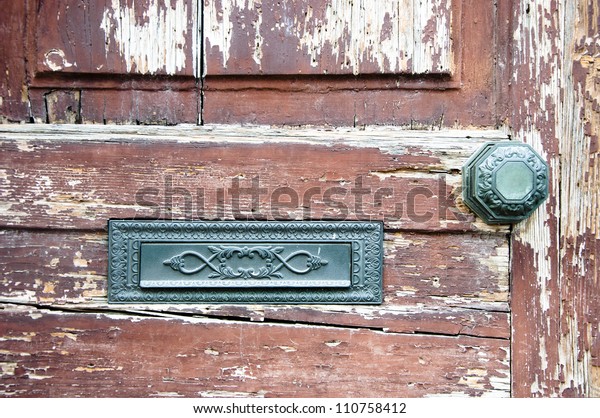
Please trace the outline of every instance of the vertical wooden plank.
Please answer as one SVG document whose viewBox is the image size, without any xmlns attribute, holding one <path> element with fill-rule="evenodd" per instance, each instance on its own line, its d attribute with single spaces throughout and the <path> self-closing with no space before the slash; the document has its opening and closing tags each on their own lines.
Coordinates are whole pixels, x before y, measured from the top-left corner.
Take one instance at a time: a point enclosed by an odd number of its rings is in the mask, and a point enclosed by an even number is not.
<svg viewBox="0 0 600 418">
<path fill-rule="evenodd" d="M 513 396 L 588 396 L 598 392 L 598 264 L 598 204 L 599 176 L 597 139 L 594 135 L 600 125 L 598 114 L 597 66 L 599 17 L 598 6 L 582 0 L 574 7 L 567 1 L 516 2 L 513 13 L 515 40 L 513 51 L 512 125 L 515 138 L 531 144 L 548 160 L 551 171 L 550 197 L 545 205 L 531 218 L 516 227 L 512 242 L 513 278 L 512 296 L 513 300 Z"/>
<path fill-rule="evenodd" d="M 24 39 L 26 20 L 26 2 L 22 1 L 2 2 L 3 11 L 0 15 L 0 52 L 0 123 L 7 121 L 25 121 L 28 117 L 28 103 L 26 79 Z"/>
<path fill-rule="evenodd" d="M 562 394 L 566 396 L 600 396 L 600 279 L 600 175 L 599 141 L 600 129 L 600 3 L 580 0 L 575 5 L 565 10 L 565 46 L 563 86 L 565 91 L 561 115 L 559 142 L 561 158 L 561 274 L 564 279 L 561 283 L 561 329 L 559 351 L 563 366 L 561 385 Z"/>
<path fill-rule="evenodd" d="M 558 174 L 559 165 L 556 123 L 562 66 L 559 61 L 560 45 L 559 19 L 554 1 L 542 1 L 535 5 L 523 0 L 515 2 L 513 10 L 514 34 L 512 91 L 513 98 L 512 121 L 514 137 L 532 145 L 548 163 L 550 171 L 549 198 L 529 219 L 516 226 L 512 239 L 512 321 L 513 327 L 512 362 L 513 372 L 513 396 L 549 396 L 559 394 L 559 369 L 558 342 L 560 306 L 559 275 L 559 195 Z"/>
</svg>

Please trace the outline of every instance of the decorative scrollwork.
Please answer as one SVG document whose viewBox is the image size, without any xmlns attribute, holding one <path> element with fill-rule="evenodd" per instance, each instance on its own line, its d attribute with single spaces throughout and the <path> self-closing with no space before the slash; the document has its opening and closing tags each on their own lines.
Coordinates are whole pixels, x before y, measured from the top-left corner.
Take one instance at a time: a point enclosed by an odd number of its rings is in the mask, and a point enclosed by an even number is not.
<svg viewBox="0 0 600 418">
<path fill-rule="evenodd" d="M 109 222 L 109 261 L 108 300 L 112 303 L 303 303 L 358 303 L 363 304 L 382 303 L 382 285 L 381 281 L 383 228 L 380 222 L 236 222 L 138 221 L 114 220 Z M 164 241 L 225 243 L 195 255 L 183 252 L 166 260 L 168 268 L 182 273 L 182 279 L 203 270 L 200 280 L 216 284 L 208 288 L 183 287 L 179 288 L 142 288 L 139 283 L 140 243 L 164 242 Z M 290 242 L 351 243 L 352 287 L 322 287 L 304 288 L 300 285 L 304 278 L 285 279 L 299 282 L 294 289 L 278 287 L 279 280 L 277 274 L 289 271 L 292 276 L 305 274 L 321 268 L 326 282 L 327 276 L 324 266 L 333 266 L 335 260 L 325 260 L 314 250 L 289 252 L 279 251 L 278 247 Z M 238 285 L 245 279 L 265 279 L 261 282 L 269 286 L 258 289 Z M 246 245 L 245 242 L 256 242 L 257 238 L 271 243 Z M 251 260 L 234 261 L 233 256 L 240 258 L 255 258 Z M 230 282 L 236 285 L 231 288 L 227 287 Z M 209 281 L 206 276 L 213 274 Z"/>
<path fill-rule="evenodd" d="M 297 251 L 283 258 L 282 253 L 285 247 L 275 246 L 256 246 L 252 247 L 244 246 L 207 246 L 213 255 L 208 258 L 194 251 L 185 251 L 164 261 L 163 264 L 169 266 L 174 270 L 187 275 L 194 275 L 207 267 L 213 271 L 207 278 L 212 279 L 252 279 L 256 280 L 265 279 L 283 279 L 283 275 L 278 271 L 284 268 L 296 274 L 306 274 L 328 264 L 327 260 L 303 250 Z M 265 261 L 265 265 L 257 269 L 238 267 L 237 272 L 227 262 L 236 254 L 238 258 L 246 257 L 252 259 L 256 254 Z M 306 269 L 298 269 L 290 264 L 291 260 L 300 256 L 306 256 Z M 186 268 L 185 257 L 194 257 L 201 261 L 200 265 L 191 269 Z M 212 263 L 215 258 L 220 262 L 217 266 Z M 278 265 L 273 263 L 279 261 Z"/>
<path fill-rule="evenodd" d="M 477 194 L 482 201 L 497 214 L 504 216 L 513 216 L 518 215 L 533 207 L 537 207 L 541 201 L 545 200 L 545 194 L 547 178 L 545 167 L 530 148 L 514 146 L 512 147 L 507 146 L 505 147 L 499 147 L 479 165 L 478 170 L 479 173 Z M 500 196 L 494 186 L 493 180 L 495 171 L 505 162 L 514 160 L 527 164 L 534 173 L 534 183 L 533 192 L 528 198 L 518 202 L 505 202 Z"/>
</svg>

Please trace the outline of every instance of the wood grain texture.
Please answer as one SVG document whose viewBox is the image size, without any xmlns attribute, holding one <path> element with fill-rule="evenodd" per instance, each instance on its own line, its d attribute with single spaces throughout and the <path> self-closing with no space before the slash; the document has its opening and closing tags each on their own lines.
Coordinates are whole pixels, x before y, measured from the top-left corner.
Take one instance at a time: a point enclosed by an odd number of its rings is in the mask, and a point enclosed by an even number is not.
<svg viewBox="0 0 600 418">
<path fill-rule="evenodd" d="M 203 120 L 207 123 L 223 123 L 355 126 L 379 124 L 399 125 L 420 128 L 459 126 L 496 126 L 505 114 L 501 95 L 509 83 L 502 82 L 507 66 L 495 64 L 504 60 L 496 43 L 496 31 L 506 27 L 506 9 L 497 10 L 490 1 L 484 4 L 470 0 L 462 0 L 460 11 L 453 9 L 453 16 L 460 18 L 460 37 L 453 40 L 456 57 L 460 57 L 453 77 L 429 74 L 411 75 L 403 74 L 357 75 L 333 74 L 321 75 L 289 75 L 273 74 L 268 77 L 252 76 L 228 76 L 209 72 L 203 80 Z M 213 57 L 209 56 L 206 61 L 209 68 Z M 425 5 L 439 2 L 419 2 Z M 361 62 L 369 63 L 369 59 L 363 58 Z M 222 58 L 218 57 L 217 62 L 219 67 Z M 451 2 L 455 6 L 460 2 Z"/>
<path fill-rule="evenodd" d="M 514 32 L 520 34 L 513 48 L 514 77 L 512 126 L 516 137 L 533 145 L 548 160 L 551 171 L 550 198 L 537 214 L 516 228 L 512 244 L 513 278 L 513 393 L 517 396 L 598 396 L 598 313 L 596 307 L 599 301 L 598 268 L 598 164 L 597 153 L 598 101 L 596 61 L 600 15 L 597 4 L 581 1 L 577 3 L 545 1 L 533 6 L 528 2 L 517 2 L 514 15 Z"/>
<path fill-rule="evenodd" d="M 226 393 L 232 396 L 287 397 L 399 397 L 438 395 L 507 396 L 509 384 L 508 345 L 506 340 L 459 337 L 414 336 L 380 332 L 300 325 L 260 324 L 201 319 L 146 319 L 140 322 L 136 316 L 96 314 L 69 314 L 3 305 L 0 317 L 0 389 L 3 396 L 110 396 L 114 397 L 169 396 L 211 397 Z"/>
<path fill-rule="evenodd" d="M 300 0 L 266 4 L 261 1 L 213 0 L 205 2 L 203 21 L 205 74 L 215 75 L 266 74 L 361 74 L 384 73 L 431 74 L 453 74 L 455 65 L 453 44 L 458 41 L 460 30 L 453 31 L 453 26 L 459 27 L 458 21 L 453 21 L 453 15 L 460 15 L 460 1 L 438 0 L 421 1 L 411 0 L 382 0 L 374 8 L 369 1 L 336 0 L 332 2 L 322 2 L 311 0 Z"/>
<path fill-rule="evenodd" d="M 142 74 L 195 75 L 195 36 L 196 2 L 192 0 L 155 0 L 145 1 L 135 0 L 67 1 L 47 0 L 31 2 L 37 3 L 35 29 L 36 72 L 69 72 L 93 74 Z"/>
<path fill-rule="evenodd" d="M 165 128 L 161 130 L 139 129 L 140 133 L 115 130 L 69 127 L 48 129 L 35 138 L 27 128 L 2 127 L 2 153 L 3 181 L 0 186 L 5 210 L 0 215 L 3 226 L 37 228 L 103 229 L 108 218 L 265 219 L 282 219 L 383 220 L 388 227 L 418 230 L 441 230 L 507 232 L 506 226 L 488 226 L 469 213 L 460 200 L 460 171 L 463 161 L 489 137 L 500 137 L 501 133 L 451 132 L 444 143 L 444 132 L 432 134 L 438 144 L 430 145 L 429 134 L 378 129 L 364 131 L 288 130 L 270 131 L 264 128 Z M 70 133 L 69 140 L 60 140 L 66 133 Z"/>
<path fill-rule="evenodd" d="M 375 307 L 329 306 L 292 306 L 252 307 L 196 305 L 164 305 L 116 307 L 107 305 L 107 237 L 105 232 L 0 230 L 0 262 L 4 265 L 0 282 L 0 301 L 83 311 L 93 309 L 100 310 L 123 309 L 129 311 L 201 314 L 216 317 L 236 317 L 259 321 L 272 320 L 384 329 L 400 332 L 434 333 L 448 335 L 469 335 L 507 339 L 509 335 L 508 312 L 508 249 L 506 239 L 502 237 L 456 234 L 439 234 L 398 233 L 386 235 L 384 266 L 384 304 Z M 430 260 L 428 267 L 417 261 Z"/>
<path fill-rule="evenodd" d="M 2 15 L 0 17 L 0 37 L 4 40 L 0 44 L 0 123 L 24 121 L 28 119 L 28 109 L 25 43 L 24 35 L 25 31 L 26 2 L 4 2 Z"/>
<path fill-rule="evenodd" d="M 6 396 L 430 396 L 434 395 L 509 396 L 510 371 L 508 362 L 510 329 L 507 226 L 488 227 L 475 219 L 460 202 L 460 169 L 470 153 L 488 140 L 505 138 L 499 131 L 409 131 L 389 128 L 345 129 L 208 126 L 149 127 L 145 126 L 33 125 L 0 127 L 1 157 L 0 304 L 0 394 Z M 387 219 L 384 243 L 384 303 L 378 306 L 268 305 L 108 305 L 106 296 L 107 248 L 106 224 L 109 218 L 131 217 L 296 218 L 384 219 L 404 202 L 404 217 Z M 204 190 L 204 214 L 198 216 L 199 190 Z M 253 178 L 261 179 L 255 188 L 267 189 L 253 199 Z M 434 218 L 421 218 L 430 210 Z M 405 205 L 411 195 L 415 205 Z"/>
<path fill-rule="evenodd" d="M 564 58 L 563 87 L 567 93 L 561 112 L 559 143 L 561 159 L 561 251 L 560 255 L 561 281 L 561 334 L 559 345 L 561 362 L 564 366 L 561 375 L 561 388 L 563 396 L 600 396 L 600 167 L 599 148 L 600 120 L 600 6 L 593 2 L 577 1 L 575 7 L 567 11 L 565 21 L 574 25 L 572 33 L 568 31 L 569 36 Z"/>
<path fill-rule="evenodd" d="M 198 71 L 199 52 L 197 43 L 198 21 L 198 2 L 194 0 L 159 0 L 47 1 L 31 0 L 22 24 L 27 27 L 27 96 L 24 100 L 28 113 L 23 113 L 18 120 L 30 119 L 37 123 L 66 123 L 174 125 L 180 123 L 198 123 L 200 119 L 200 92 L 198 88 Z"/>
</svg>

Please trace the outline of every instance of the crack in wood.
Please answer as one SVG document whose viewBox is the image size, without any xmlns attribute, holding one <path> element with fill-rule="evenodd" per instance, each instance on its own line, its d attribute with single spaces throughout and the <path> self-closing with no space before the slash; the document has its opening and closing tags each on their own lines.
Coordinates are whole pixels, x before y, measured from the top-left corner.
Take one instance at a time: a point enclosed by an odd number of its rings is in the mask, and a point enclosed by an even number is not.
<svg viewBox="0 0 600 418">
<path fill-rule="evenodd" d="M 93 308 L 59 305 L 53 305 L 8 301 L 0 299 L 0 311 L 13 307 L 24 308 L 31 308 L 41 311 L 66 314 L 73 313 L 95 315 L 116 315 L 126 317 L 136 316 L 140 318 L 165 319 L 172 319 L 186 321 L 202 320 L 235 323 L 249 323 L 269 325 L 296 326 L 305 326 L 329 329 L 366 330 L 388 334 L 407 335 L 417 335 L 447 337 L 467 336 L 474 338 L 502 340 L 508 340 L 509 337 L 483 336 L 467 332 L 468 328 L 464 327 L 459 332 L 453 333 L 434 332 L 415 330 L 411 332 L 403 332 L 391 330 L 385 327 L 378 327 L 362 325 L 349 325 L 320 322 L 300 321 L 263 317 L 258 320 L 242 316 L 228 315 L 206 315 L 188 312 L 168 312 L 150 309 L 114 308 L 103 308 L 97 307 Z"/>
</svg>

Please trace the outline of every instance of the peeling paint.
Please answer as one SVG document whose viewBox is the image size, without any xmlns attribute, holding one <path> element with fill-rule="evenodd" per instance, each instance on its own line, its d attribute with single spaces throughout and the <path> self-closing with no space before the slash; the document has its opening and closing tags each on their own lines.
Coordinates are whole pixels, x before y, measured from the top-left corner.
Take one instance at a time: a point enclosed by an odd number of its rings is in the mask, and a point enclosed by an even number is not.
<svg viewBox="0 0 600 418">
<path fill-rule="evenodd" d="M 79 251 L 77 251 L 73 260 L 73 264 L 75 267 L 82 268 L 87 268 L 88 266 L 88 262 L 86 259 L 82 258 L 82 253 Z"/>
<path fill-rule="evenodd" d="M 24 332 L 20 334 L 22 335 L 10 335 L 0 336 L 0 341 L 20 341 L 31 342 L 33 337 L 37 335 L 35 332 Z"/>
<path fill-rule="evenodd" d="M 47 51 L 45 55 L 45 62 L 46 66 L 50 68 L 53 71 L 60 71 L 66 68 L 74 67 L 78 64 L 74 63 L 70 63 L 66 58 L 64 51 L 57 49 L 52 49 Z"/>
<path fill-rule="evenodd" d="M 73 333 L 67 332 L 55 332 L 50 334 L 52 337 L 61 338 L 67 338 L 73 341 L 77 341 L 77 335 Z"/>
<path fill-rule="evenodd" d="M 221 368 L 221 375 L 237 379 L 244 381 L 247 379 L 256 380 L 257 378 L 251 375 L 253 374 L 249 370 L 249 366 L 236 366 L 234 367 L 229 367 Z"/>
<path fill-rule="evenodd" d="M 120 366 L 115 368 L 116 367 L 92 367 L 88 366 L 84 367 L 80 366 L 72 370 L 80 372 L 93 373 L 109 371 L 122 371 L 123 367 Z"/>
<path fill-rule="evenodd" d="M 316 73 L 362 73 L 365 68 L 376 67 L 380 73 L 449 73 L 453 72 L 452 9 L 451 0 L 382 0 L 374 8 L 368 0 L 334 0 L 325 4 L 318 10 L 309 3 L 292 10 L 284 1 L 277 6 L 268 5 L 273 15 L 263 21 L 263 0 L 224 0 L 205 3 L 203 26 L 206 46 L 204 54 L 220 56 L 223 69 L 227 69 L 231 59 L 236 58 L 235 48 L 250 48 L 252 58 L 260 70 L 271 71 L 267 67 L 280 64 L 264 60 L 267 50 L 284 41 L 286 51 L 302 61 Z M 248 15 L 253 16 L 252 28 L 248 28 L 246 23 L 239 23 L 240 16 L 244 20 Z M 333 68 L 324 62 L 336 62 L 339 68 Z M 290 51 L 290 45 L 295 43 L 296 51 Z M 210 60 L 205 56 L 205 65 Z"/>
<path fill-rule="evenodd" d="M 55 292 L 55 285 L 57 285 L 53 282 L 45 282 L 44 285 L 44 289 L 43 287 L 42 293 L 47 294 L 54 294 Z"/>
<path fill-rule="evenodd" d="M 18 365 L 16 362 L 0 362 L 0 376 L 13 376 Z"/>
<path fill-rule="evenodd" d="M 515 137 L 533 145 L 548 162 L 551 175 L 549 199 L 532 218 L 519 225 L 515 232 L 513 259 L 519 269 L 514 269 L 515 287 L 522 292 L 514 296 L 514 368 L 516 372 L 513 390 L 516 396 L 586 396 L 592 392 L 591 368 L 598 337 L 589 328 L 597 325 L 597 316 L 588 314 L 598 303 L 598 264 L 592 255 L 597 254 L 600 188 L 597 134 L 600 123 L 598 77 L 596 59 L 599 45 L 600 11 L 596 3 L 583 0 L 574 2 L 545 0 L 534 4 L 525 0 L 517 3 L 515 14 L 513 60 L 514 71 L 511 84 L 519 87 L 515 99 L 515 116 L 511 122 L 515 129 Z"/>
<path fill-rule="evenodd" d="M 115 43 L 121 56 L 126 60 L 127 72 L 134 72 L 144 74 L 155 74 L 163 70 L 166 74 L 173 75 L 179 73 L 184 69 L 186 62 L 186 36 L 188 29 L 188 9 L 186 0 L 167 1 L 165 6 L 160 0 L 152 0 L 145 6 L 141 14 L 142 19 L 138 16 L 140 12 L 135 9 L 135 2 L 129 6 L 127 1 L 119 0 L 111 0 L 111 6 L 105 10 L 100 28 L 104 31 L 107 57 L 109 48 Z"/>
<path fill-rule="evenodd" d="M 263 390 L 256 392 L 245 392 L 225 391 L 213 390 L 211 391 L 204 391 L 198 392 L 198 395 L 203 398 L 264 398 L 268 392 Z"/>
<path fill-rule="evenodd" d="M 323 343 L 329 347 L 335 347 L 339 346 L 342 342 L 342 341 L 337 340 L 333 340 L 331 341 L 327 341 Z"/>
</svg>

